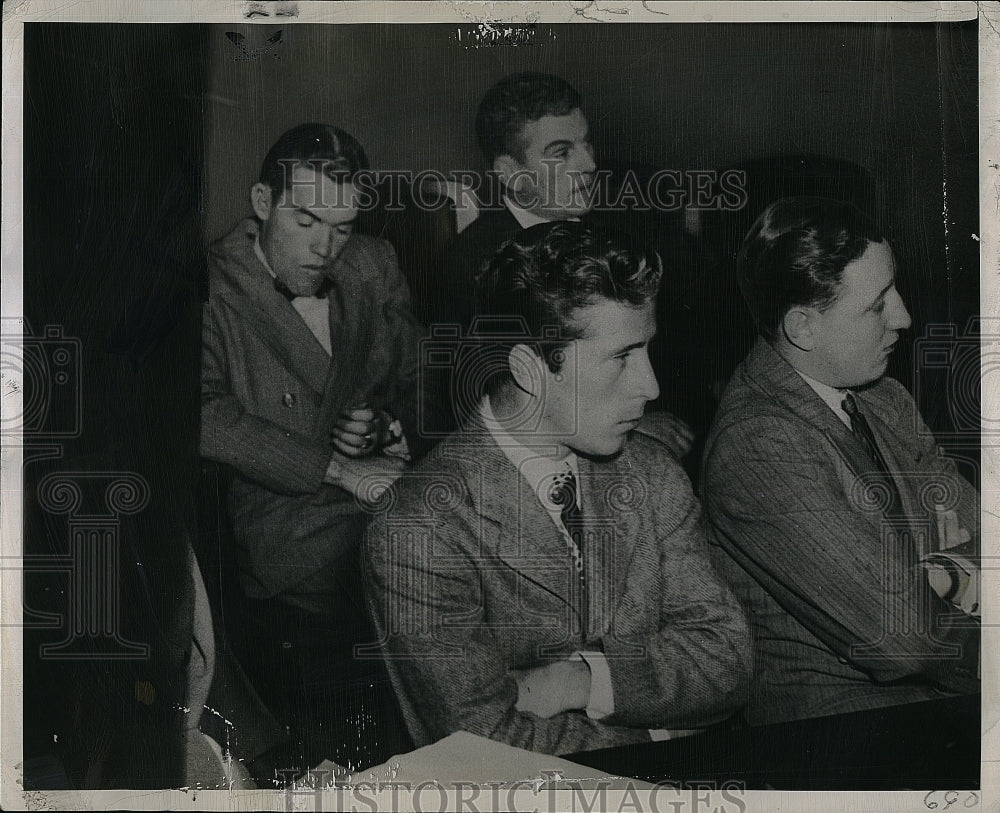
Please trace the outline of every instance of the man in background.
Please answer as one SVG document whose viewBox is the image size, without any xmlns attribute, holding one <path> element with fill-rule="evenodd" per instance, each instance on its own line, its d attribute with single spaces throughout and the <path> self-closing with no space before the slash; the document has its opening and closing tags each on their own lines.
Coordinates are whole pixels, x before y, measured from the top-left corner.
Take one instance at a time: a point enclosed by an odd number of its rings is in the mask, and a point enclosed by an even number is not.
<svg viewBox="0 0 1000 813">
<path fill-rule="evenodd" d="M 718 564 L 742 600 L 752 622 L 756 652 L 755 683 L 745 715 L 754 724 L 821 716 L 978 691 L 979 631 L 968 585 L 974 573 L 956 574 L 955 592 L 932 589 L 923 557 L 941 551 L 968 551 L 978 543 L 978 494 L 935 443 L 907 390 L 885 374 L 890 353 L 911 319 L 896 287 L 894 252 L 870 220 L 850 204 L 819 198 L 788 198 L 770 205 L 750 230 L 739 257 L 738 279 L 761 335 L 751 353 L 737 369 L 723 397 L 706 448 L 703 498 L 722 550 Z"/>
<path fill-rule="evenodd" d="M 582 220 L 593 225 L 610 226 L 635 236 L 635 221 L 616 212 L 612 221 L 604 217 L 599 225 L 592 210 L 596 195 L 597 170 L 590 128 L 579 93 L 562 77 L 536 72 L 522 72 L 505 77 L 488 90 L 481 101 L 475 119 L 476 140 L 485 163 L 500 189 L 490 188 L 486 195 L 490 205 L 458 236 L 444 254 L 437 292 L 428 309 L 428 320 L 437 325 L 456 325 L 465 335 L 474 327 L 479 273 L 503 243 L 535 224 Z M 651 412 L 646 424 L 681 458 L 689 451 L 694 437 L 687 423 L 665 411 Z M 451 401 L 459 420 L 475 407 L 447 375 L 435 383 L 442 397 Z"/>
</svg>

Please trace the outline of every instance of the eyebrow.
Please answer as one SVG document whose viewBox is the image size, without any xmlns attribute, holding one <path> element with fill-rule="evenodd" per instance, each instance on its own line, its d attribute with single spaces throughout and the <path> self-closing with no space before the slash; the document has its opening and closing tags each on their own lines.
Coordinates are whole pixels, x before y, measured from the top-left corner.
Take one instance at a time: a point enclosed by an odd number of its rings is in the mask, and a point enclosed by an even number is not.
<svg viewBox="0 0 1000 813">
<path fill-rule="evenodd" d="M 618 355 L 647 346 L 652 341 L 655 336 L 646 341 L 639 341 L 623 347 L 617 348 L 611 355 Z"/>
<path fill-rule="evenodd" d="M 306 215 L 316 222 L 325 222 L 309 209 L 300 206 L 296 208 L 296 213 Z M 336 228 L 343 226 L 353 225 L 357 219 L 357 214 L 351 220 L 342 222 L 337 224 L 329 224 Z"/>
<path fill-rule="evenodd" d="M 547 144 L 543 150 L 543 153 L 548 152 L 554 149 L 566 146 L 571 146 L 574 142 L 570 140 L 564 139 L 559 139 L 561 140 L 556 140 Z"/>
<path fill-rule="evenodd" d="M 590 132 L 589 129 L 584 134 L 582 138 L 578 141 L 570 139 L 558 139 L 547 144 L 541 152 L 545 153 L 553 149 L 565 146 L 572 146 L 576 143 L 583 143 L 585 144 L 590 142 Z"/>
<path fill-rule="evenodd" d="M 895 276 L 890 281 L 877 295 L 872 301 L 868 307 L 871 308 L 883 298 L 886 294 L 895 284 Z"/>
</svg>

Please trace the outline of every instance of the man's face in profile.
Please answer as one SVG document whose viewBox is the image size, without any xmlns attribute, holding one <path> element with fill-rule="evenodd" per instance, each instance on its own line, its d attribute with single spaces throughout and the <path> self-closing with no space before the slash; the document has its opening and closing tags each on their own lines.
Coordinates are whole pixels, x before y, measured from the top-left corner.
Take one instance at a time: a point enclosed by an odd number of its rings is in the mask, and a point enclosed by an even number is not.
<svg viewBox="0 0 1000 813">
<path fill-rule="evenodd" d="M 544 365 L 544 403 L 539 430 L 565 447 L 587 455 L 608 456 L 619 453 L 624 446 L 629 431 L 635 428 L 643 413 L 646 402 L 657 397 L 660 392 L 648 357 L 647 348 L 656 331 L 654 304 L 650 303 L 637 307 L 607 299 L 598 299 L 595 303 L 574 312 L 574 321 L 584 329 L 582 337 L 573 341 L 565 348 L 563 364 L 555 374 Z"/>
<path fill-rule="evenodd" d="M 500 159 L 508 176 L 507 188 L 515 203 L 547 219 L 556 220 L 577 217 L 589 211 L 593 198 L 588 192 L 594 184 L 596 168 L 587 120 L 579 108 L 564 116 L 546 116 L 526 124 L 521 133 L 523 161 L 505 155 Z"/>
<path fill-rule="evenodd" d="M 813 317 L 814 352 L 820 381 L 837 388 L 859 387 L 879 379 L 886 371 L 890 354 L 898 338 L 898 333 L 911 325 L 910 316 L 895 286 L 895 266 L 893 254 L 887 242 L 869 243 L 863 254 L 845 267 L 838 296 L 833 305 Z"/>
<path fill-rule="evenodd" d="M 327 271 L 350 237 L 358 213 L 355 189 L 351 183 L 338 183 L 310 166 L 299 164 L 292 171 L 292 185 L 284 190 L 278 200 L 273 200 L 273 192 L 264 184 L 257 183 L 250 192 L 255 215 L 261 220 L 260 245 L 272 270 L 295 296 L 312 296 L 318 290 Z"/>
</svg>

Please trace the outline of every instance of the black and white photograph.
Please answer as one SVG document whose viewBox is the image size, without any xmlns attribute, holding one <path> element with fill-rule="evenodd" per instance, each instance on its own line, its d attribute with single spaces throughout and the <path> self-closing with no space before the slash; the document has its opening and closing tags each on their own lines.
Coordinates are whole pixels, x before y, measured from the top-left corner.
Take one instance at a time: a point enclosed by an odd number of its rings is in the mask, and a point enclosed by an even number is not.
<svg viewBox="0 0 1000 813">
<path fill-rule="evenodd" d="M 1000 233 L 1000 3 L 388 2 L 21 2 L 4 3 L 0 579 L 0 804 L 5 809 L 200 809 L 486 811 L 992 810 L 1000 798 L 996 556 Z"/>
</svg>

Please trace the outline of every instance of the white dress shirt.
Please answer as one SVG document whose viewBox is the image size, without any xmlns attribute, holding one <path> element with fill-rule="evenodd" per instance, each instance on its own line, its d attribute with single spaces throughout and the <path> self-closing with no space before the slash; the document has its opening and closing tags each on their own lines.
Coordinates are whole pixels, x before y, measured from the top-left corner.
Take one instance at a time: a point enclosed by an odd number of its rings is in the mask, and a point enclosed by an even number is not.
<svg viewBox="0 0 1000 813">
<path fill-rule="evenodd" d="M 842 403 L 849 390 L 841 390 L 814 379 L 799 370 L 795 370 L 799 375 L 833 411 L 838 418 L 850 429 L 852 428 L 850 418 L 843 410 Z"/>
<path fill-rule="evenodd" d="M 329 305 L 326 299 L 322 299 L 312 296 L 303 296 L 301 297 L 293 297 L 290 301 L 293 307 L 299 314 L 328 355 L 332 356 L 332 349 L 329 319 Z M 259 239 L 255 239 L 254 249 L 258 258 L 273 278 L 277 280 L 277 276 L 269 264 L 260 245 Z"/>
</svg>

